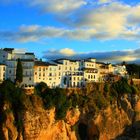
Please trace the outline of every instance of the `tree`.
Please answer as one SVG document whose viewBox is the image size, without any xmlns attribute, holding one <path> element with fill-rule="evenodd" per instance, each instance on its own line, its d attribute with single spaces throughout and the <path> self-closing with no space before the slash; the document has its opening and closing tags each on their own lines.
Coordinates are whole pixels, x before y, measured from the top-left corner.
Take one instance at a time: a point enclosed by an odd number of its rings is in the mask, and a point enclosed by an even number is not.
<svg viewBox="0 0 140 140">
<path fill-rule="evenodd" d="M 136 64 L 127 64 L 126 67 L 129 74 L 132 78 L 140 78 L 140 65 Z"/>
<path fill-rule="evenodd" d="M 20 59 L 18 59 L 17 62 L 16 75 L 16 82 L 22 83 L 23 79 L 23 71 L 22 64 Z"/>
</svg>

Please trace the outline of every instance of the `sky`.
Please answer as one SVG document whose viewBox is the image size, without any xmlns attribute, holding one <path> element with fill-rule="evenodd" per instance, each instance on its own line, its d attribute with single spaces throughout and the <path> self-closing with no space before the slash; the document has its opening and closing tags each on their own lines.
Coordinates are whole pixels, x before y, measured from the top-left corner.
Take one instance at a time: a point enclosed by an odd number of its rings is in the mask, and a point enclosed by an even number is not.
<svg viewBox="0 0 140 140">
<path fill-rule="evenodd" d="M 120 62 L 125 61 L 134 62 L 140 62 L 140 4 L 139 0 L 72 0 L 0 0 L 0 48 L 24 48 L 30 52 L 34 52 L 38 58 L 48 59 L 65 58 L 65 57 L 70 58 L 79 59 L 91 57 L 95 58 L 99 61 L 112 62 Z"/>
</svg>

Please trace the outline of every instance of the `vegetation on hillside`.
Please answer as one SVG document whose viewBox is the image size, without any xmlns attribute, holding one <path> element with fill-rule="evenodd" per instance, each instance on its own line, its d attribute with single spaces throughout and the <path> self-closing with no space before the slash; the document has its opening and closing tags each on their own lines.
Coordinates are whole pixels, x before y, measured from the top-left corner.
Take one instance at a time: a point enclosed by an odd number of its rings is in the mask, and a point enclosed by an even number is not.
<svg viewBox="0 0 140 140">
<path fill-rule="evenodd" d="M 70 109 L 78 107 L 82 112 L 84 111 L 87 115 L 88 116 L 93 116 L 101 110 L 106 108 L 108 105 L 112 105 L 117 101 L 119 104 L 119 100 L 123 94 L 131 94 L 129 95 L 137 94 L 139 90 L 138 87 L 128 83 L 126 78 L 125 80 L 123 77 L 120 81 L 112 83 L 104 83 L 106 84 L 100 83 L 91 83 L 87 85 L 85 89 L 77 90 L 73 90 L 70 95 L 67 95 L 68 90 L 59 88 L 51 89 L 44 83 L 42 82 L 37 85 L 35 89 L 35 94 L 31 95 L 26 95 L 21 88 L 15 86 L 15 84 L 9 80 L 4 81 L 0 86 L 0 107 L 2 107 L 5 102 L 8 102 L 11 106 L 12 111 L 14 112 L 15 116 L 19 116 L 16 114 L 25 109 L 34 107 L 38 107 L 39 104 L 44 106 L 44 109 L 50 109 L 55 107 L 56 113 L 56 120 L 65 119 L 67 111 Z M 18 121 L 18 117 L 16 117 L 17 119 Z"/>
<path fill-rule="evenodd" d="M 126 67 L 128 72 L 130 76 L 130 77 L 135 78 L 140 78 L 140 65 L 136 64 L 126 64 Z"/>
</svg>

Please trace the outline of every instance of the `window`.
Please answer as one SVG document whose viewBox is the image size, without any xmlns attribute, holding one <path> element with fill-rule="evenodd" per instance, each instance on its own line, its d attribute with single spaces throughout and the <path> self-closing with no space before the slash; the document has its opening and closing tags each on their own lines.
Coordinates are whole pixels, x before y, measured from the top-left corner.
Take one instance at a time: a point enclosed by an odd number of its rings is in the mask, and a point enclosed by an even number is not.
<svg viewBox="0 0 140 140">
<path fill-rule="evenodd" d="M 77 87 L 79 87 L 79 82 L 77 82 Z"/>
<path fill-rule="evenodd" d="M 28 79 L 31 80 L 31 77 Z"/>
<path fill-rule="evenodd" d="M 52 76 L 52 73 L 49 73 L 49 76 Z"/>
<path fill-rule="evenodd" d="M 43 68 L 43 71 L 45 71 L 45 68 Z"/>
<path fill-rule="evenodd" d="M 73 82 L 73 86 L 75 87 L 75 82 Z"/>
<path fill-rule="evenodd" d="M 90 75 L 88 75 L 88 79 L 90 79 Z"/>
<path fill-rule="evenodd" d="M 96 78 L 94 74 L 94 80 Z"/>
<path fill-rule="evenodd" d="M 39 71 L 41 71 L 41 67 L 39 67 Z"/>
<path fill-rule="evenodd" d="M 9 72 L 10 75 L 12 73 L 10 69 Z"/>
</svg>

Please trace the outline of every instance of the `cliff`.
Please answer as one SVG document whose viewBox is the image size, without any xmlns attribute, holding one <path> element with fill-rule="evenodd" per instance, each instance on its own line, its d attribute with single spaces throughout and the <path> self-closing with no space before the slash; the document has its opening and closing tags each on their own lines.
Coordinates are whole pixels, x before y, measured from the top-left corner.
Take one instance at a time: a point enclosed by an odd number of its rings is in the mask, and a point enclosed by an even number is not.
<svg viewBox="0 0 140 140">
<path fill-rule="evenodd" d="M 121 101 L 122 105 L 120 108 L 119 109 L 117 105 L 110 106 L 105 109 L 100 111 L 98 114 L 93 117 L 89 118 L 88 119 L 86 113 L 84 118 L 84 114 L 80 120 L 80 124 L 86 126 L 86 129 L 82 131 L 86 131 L 85 135 L 83 136 L 81 133 L 82 140 L 88 139 L 89 140 L 97 140 L 95 139 L 104 140 L 116 140 L 120 138 L 118 136 L 123 134 L 127 126 L 132 125 L 140 119 L 139 117 L 139 113 L 140 109 L 137 108 L 137 105 L 140 104 L 140 100 L 136 102 L 135 109 L 133 109 L 130 105 L 129 107 L 130 103 L 126 98 L 125 101 Z M 123 105 L 124 103 L 126 106 Z M 140 138 L 140 137 L 136 137 L 139 138 Z"/>
<path fill-rule="evenodd" d="M 51 90 L 47 89 L 39 93 L 40 94 L 27 95 L 21 92 L 22 90 L 17 89 L 13 89 L 13 85 L 7 86 L 5 91 L 1 86 L 0 95 L 1 100 L 0 105 L 0 139 L 3 140 L 120 140 L 124 139 L 129 140 L 140 140 L 140 102 L 139 89 L 137 94 L 127 93 L 124 92 L 121 96 L 117 94 L 109 87 L 109 91 L 104 88 L 104 84 L 100 84 L 100 86 L 94 83 L 95 84 L 89 85 L 85 89 L 70 91 L 65 90 L 72 93 L 67 97 L 60 94 L 63 90 Z M 19 91 L 16 94 L 15 91 Z M 70 104 L 66 104 L 67 101 Z M 110 94 L 113 93 L 113 96 Z"/>
<path fill-rule="evenodd" d="M 80 113 L 78 109 L 73 109 L 68 111 L 67 114 L 66 119 L 64 120 L 56 120 L 55 117 L 55 108 L 49 110 L 45 110 L 42 105 L 41 102 L 35 102 L 36 95 L 35 97 L 34 95 L 34 100 L 32 106 L 25 108 L 27 109 L 21 110 L 18 114 L 18 123 L 20 124 L 15 124 L 15 116 L 14 112 L 11 111 L 11 108 L 8 102 L 4 104 L 2 112 L 6 112 L 5 113 L 4 119 L 2 125 L 1 133 L 3 137 L 1 138 L 4 140 L 77 140 L 76 134 L 75 131 L 72 130 L 72 126 L 79 120 Z"/>
</svg>

